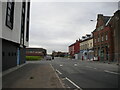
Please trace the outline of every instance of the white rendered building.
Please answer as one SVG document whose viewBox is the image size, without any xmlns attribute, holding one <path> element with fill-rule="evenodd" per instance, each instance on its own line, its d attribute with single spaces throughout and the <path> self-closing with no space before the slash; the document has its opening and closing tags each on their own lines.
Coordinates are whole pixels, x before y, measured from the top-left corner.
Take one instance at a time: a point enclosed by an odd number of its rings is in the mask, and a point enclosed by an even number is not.
<svg viewBox="0 0 120 90">
<path fill-rule="evenodd" d="M 27 0 L 23 2 L 16 2 L 13 0 L 7 0 L 9 1 L 5 2 L 0 1 L 0 22 L 1 20 L 0 25 L 0 40 L 3 42 L 0 42 L 1 45 L 2 43 L 2 52 L 1 50 L 2 56 L 2 69 L 3 71 L 12 67 L 25 63 L 26 59 L 25 61 L 25 48 L 28 46 L 29 42 L 29 21 L 30 15 L 29 17 L 30 11 L 30 2 Z"/>
</svg>

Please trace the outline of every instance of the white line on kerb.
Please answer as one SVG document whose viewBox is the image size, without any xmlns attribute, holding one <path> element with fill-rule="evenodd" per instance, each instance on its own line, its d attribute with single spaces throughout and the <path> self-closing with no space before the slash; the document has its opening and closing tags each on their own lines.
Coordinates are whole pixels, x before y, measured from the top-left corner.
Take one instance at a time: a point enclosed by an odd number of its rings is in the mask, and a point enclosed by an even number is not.
<svg viewBox="0 0 120 90">
<path fill-rule="evenodd" d="M 58 72 L 59 74 L 63 74 L 58 70 L 56 68 L 56 72 Z"/>
<path fill-rule="evenodd" d="M 116 74 L 120 75 L 119 73 L 113 72 L 106 70 L 103 71 L 114 74 Z"/>
<path fill-rule="evenodd" d="M 80 89 L 81 90 L 83 90 L 81 88 L 68 78 L 66 76 L 66 80 L 67 80 L 71 83 L 76 87 Z"/>
</svg>

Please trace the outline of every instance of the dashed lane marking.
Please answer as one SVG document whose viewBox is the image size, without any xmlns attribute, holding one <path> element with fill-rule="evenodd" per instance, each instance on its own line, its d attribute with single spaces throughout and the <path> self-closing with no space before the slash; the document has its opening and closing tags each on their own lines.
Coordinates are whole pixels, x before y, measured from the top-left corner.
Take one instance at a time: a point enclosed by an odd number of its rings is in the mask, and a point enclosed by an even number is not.
<svg viewBox="0 0 120 90">
<path fill-rule="evenodd" d="M 61 63 L 60 66 L 63 66 Z"/>
<path fill-rule="evenodd" d="M 98 69 L 90 66 L 85 66 L 88 68 L 96 69 Z"/>
<path fill-rule="evenodd" d="M 58 72 L 61 76 L 62 73 L 58 70 L 56 68 L 56 72 Z"/>
<path fill-rule="evenodd" d="M 74 64 L 74 66 L 77 66 L 77 64 Z"/>
<path fill-rule="evenodd" d="M 120 75 L 120 73 L 108 71 L 109 70 L 104 70 L 105 72 L 115 74 Z"/>
</svg>

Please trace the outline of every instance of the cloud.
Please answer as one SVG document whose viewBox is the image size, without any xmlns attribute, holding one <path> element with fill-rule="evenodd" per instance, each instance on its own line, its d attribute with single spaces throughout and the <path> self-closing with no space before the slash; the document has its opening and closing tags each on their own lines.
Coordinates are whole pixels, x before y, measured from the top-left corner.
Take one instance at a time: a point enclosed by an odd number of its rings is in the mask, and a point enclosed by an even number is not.
<svg viewBox="0 0 120 90">
<path fill-rule="evenodd" d="M 117 3 L 113 3 L 97 2 L 94 3 L 90 2 L 84 3 L 86 2 L 38 2 L 34 2 L 31 4 L 31 8 L 30 31 L 30 46 L 41 47 L 43 47 L 47 49 L 49 54 L 50 53 L 54 50 L 58 51 L 62 50 L 63 51 L 67 51 L 68 46 L 76 41 L 76 39 L 78 39 L 82 37 L 84 35 L 88 33 L 91 33 L 95 28 L 95 26 L 96 22 L 90 22 L 91 19 L 95 20 L 98 13 L 102 13 L 105 15 L 113 15 L 113 14 L 117 9 Z"/>
</svg>

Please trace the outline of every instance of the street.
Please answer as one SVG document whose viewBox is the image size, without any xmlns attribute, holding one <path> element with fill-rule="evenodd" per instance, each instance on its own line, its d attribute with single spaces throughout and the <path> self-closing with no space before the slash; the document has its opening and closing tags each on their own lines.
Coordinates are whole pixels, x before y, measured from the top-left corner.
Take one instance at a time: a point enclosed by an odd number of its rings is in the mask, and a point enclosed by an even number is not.
<svg viewBox="0 0 120 90">
<path fill-rule="evenodd" d="M 30 61 L 24 66 L 8 74 L 3 76 L 3 88 L 74 88 L 83 89 L 83 90 L 87 88 L 118 88 L 118 76 L 120 76 L 120 73 L 118 73 L 118 66 L 114 64 L 114 65 L 112 64 L 102 63 L 94 61 L 85 61 L 77 60 L 73 59 L 63 58 L 56 57 L 54 60 L 48 61 L 44 60 L 38 61 Z M 56 73 L 56 74 L 54 73 L 55 71 Z M 63 86 L 65 87 L 62 87 Z"/>
<path fill-rule="evenodd" d="M 102 63 L 90 61 L 84 61 L 76 60 L 72 59 L 74 60 L 68 59 L 59 58 L 55 59 L 52 63 L 51 61 L 52 65 L 62 80 L 66 85 L 69 88 L 83 88 L 81 89 L 86 88 L 117 88 L 118 86 L 118 77 L 120 74 L 119 72 L 118 74 L 118 66 L 116 65 L 111 65 L 106 63 Z"/>
</svg>

